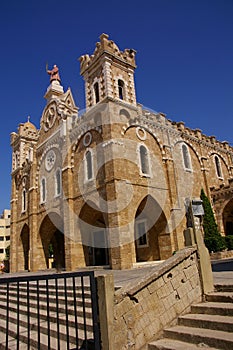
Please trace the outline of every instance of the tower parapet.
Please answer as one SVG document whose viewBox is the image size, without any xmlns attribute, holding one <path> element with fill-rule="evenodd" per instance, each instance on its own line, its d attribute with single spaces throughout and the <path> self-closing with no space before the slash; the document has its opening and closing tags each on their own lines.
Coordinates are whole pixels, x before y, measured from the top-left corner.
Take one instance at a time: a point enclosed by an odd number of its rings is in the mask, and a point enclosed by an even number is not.
<svg viewBox="0 0 233 350">
<path fill-rule="evenodd" d="M 124 103 L 130 104 L 136 106 L 136 101 L 134 79 L 134 71 L 136 67 L 135 56 L 136 51 L 132 49 L 126 49 L 122 52 L 113 41 L 108 39 L 108 35 L 103 33 L 100 37 L 100 42 L 97 41 L 95 51 L 91 56 L 87 54 L 80 57 L 80 73 L 84 78 L 85 82 L 86 104 L 86 108 L 89 108 L 102 101 L 108 98 L 116 100 L 120 100 Z"/>
</svg>

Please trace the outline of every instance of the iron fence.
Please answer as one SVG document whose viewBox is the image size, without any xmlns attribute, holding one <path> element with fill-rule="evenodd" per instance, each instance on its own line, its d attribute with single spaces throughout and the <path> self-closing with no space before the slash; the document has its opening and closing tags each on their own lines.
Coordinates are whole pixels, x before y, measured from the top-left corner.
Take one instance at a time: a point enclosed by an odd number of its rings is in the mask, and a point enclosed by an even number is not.
<svg viewBox="0 0 233 350">
<path fill-rule="evenodd" d="M 19 277 L 6 277 L 0 278 L 0 349 L 4 349 L 8 350 L 13 349 L 35 349 L 42 350 L 47 349 L 66 350 L 100 350 L 100 341 L 98 319 L 98 309 L 95 277 L 93 271 L 87 271 L 85 272 L 61 273 L 56 274 L 17 276 Z"/>
</svg>

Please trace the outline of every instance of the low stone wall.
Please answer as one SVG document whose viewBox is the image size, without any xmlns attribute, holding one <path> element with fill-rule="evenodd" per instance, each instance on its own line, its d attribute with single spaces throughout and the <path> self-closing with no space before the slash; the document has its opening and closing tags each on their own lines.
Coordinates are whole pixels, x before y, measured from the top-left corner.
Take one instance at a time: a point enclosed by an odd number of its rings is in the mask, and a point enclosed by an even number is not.
<svg viewBox="0 0 233 350">
<path fill-rule="evenodd" d="M 118 349 L 125 350 L 132 349 L 136 350 L 141 349 L 147 349 L 147 343 L 153 339 L 158 338 L 165 327 L 176 323 L 179 315 L 190 311 L 191 303 L 202 301 L 202 290 L 198 267 L 197 252 L 196 248 L 187 248 L 182 250 L 161 264 L 159 268 L 149 274 L 134 284 L 129 284 L 115 292 L 113 332 L 114 336 L 113 342 L 114 344 L 113 349 Z"/>
<path fill-rule="evenodd" d="M 229 250 L 231 251 L 224 251 L 213 253 L 210 254 L 211 261 L 212 260 L 219 260 L 224 259 L 233 258 L 233 250 Z"/>
</svg>

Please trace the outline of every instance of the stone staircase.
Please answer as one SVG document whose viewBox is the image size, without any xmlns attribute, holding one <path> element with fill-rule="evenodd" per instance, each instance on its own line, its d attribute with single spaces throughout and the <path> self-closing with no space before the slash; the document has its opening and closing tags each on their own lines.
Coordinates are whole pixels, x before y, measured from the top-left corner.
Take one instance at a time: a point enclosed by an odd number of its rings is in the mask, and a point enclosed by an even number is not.
<svg viewBox="0 0 233 350">
<path fill-rule="evenodd" d="M 75 301 L 72 286 L 66 286 L 67 293 L 65 298 L 63 285 L 59 285 L 56 292 L 55 285 L 49 287 L 49 298 L 48 300 L 46 286 L 39 288 L 39 299 L 36 286 L 30 286 L 30 293 L 28 296 L 26 286 L 20 286 L 18 298 L 17 293 L 17 284 L 12 284 L 9 289 L 9 319 L 8 332 L 6 330 L 6 285 L 0 285 L 0 350 L 6 349 L 6 332 L 8 335 L 8 350 L 21 349 L 51 350 L 64 349 L 87 349 L 83 346 L 85 337 L 88 341 L 89 347 L 93 341 L 93 328 L 90 287 L 86 286 L 81 288 L 77 287 Z M 38 305 L 39 307 L 39 321 L 38 318 Z M 38 340 L 38 327 L 40 331 Z M 18 348 L 17 345 L 17 336 L 18 338 Z M 83 305 L 83 297 L 85 301 Z M 30 335 L 28 342 L 28 334 Z M 78 337 L 78 345 L 76 340 Z M 49 310 L 49 318 L 48 315 L 48 308 Z M 76 308 L 74 306 L 75 302 Z"/>
<path fill-rule="evenodd" d="M 162 339 L 152 342 L 148 346 L 148 350 L 196 350 L 201 348 L 210 350 L 223 349 L 228 350 L 233 349 L 233 287 L 228 287 L 206 295 L 206 301 L 192 306 L 191 309 L 191 313 L 179 317 L 177 325 L 164 330 Z"/>
</svg>

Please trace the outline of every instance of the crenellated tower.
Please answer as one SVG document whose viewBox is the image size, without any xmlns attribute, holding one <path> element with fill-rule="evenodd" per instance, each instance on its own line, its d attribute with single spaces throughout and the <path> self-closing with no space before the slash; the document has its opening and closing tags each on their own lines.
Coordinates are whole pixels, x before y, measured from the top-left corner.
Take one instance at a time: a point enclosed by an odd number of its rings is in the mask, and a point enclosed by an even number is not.
<svg viewBox="0 0 233 350">
<path fill-rule="evenodd" d="M 80 65 L 81 67 L 80 72 L 85 81 L 86 108 L 89 108 L 104 100 L 109 99 L 121 101 L 129 105 L 136 105 L 135 87 L 134 80 L 134 71 L 136 67 L 135 56 L 136 51 L 132 49 L 125 49 L 124 51 L 120 51 L 117 45 L 113 41 L 108 39 L 109 35 L 103 33 L 100 37 L 100 42 L 96 42 L 96 47 L 94 53 L 90 56 L 87 54 L 80 57 Z"/>
</svg>

